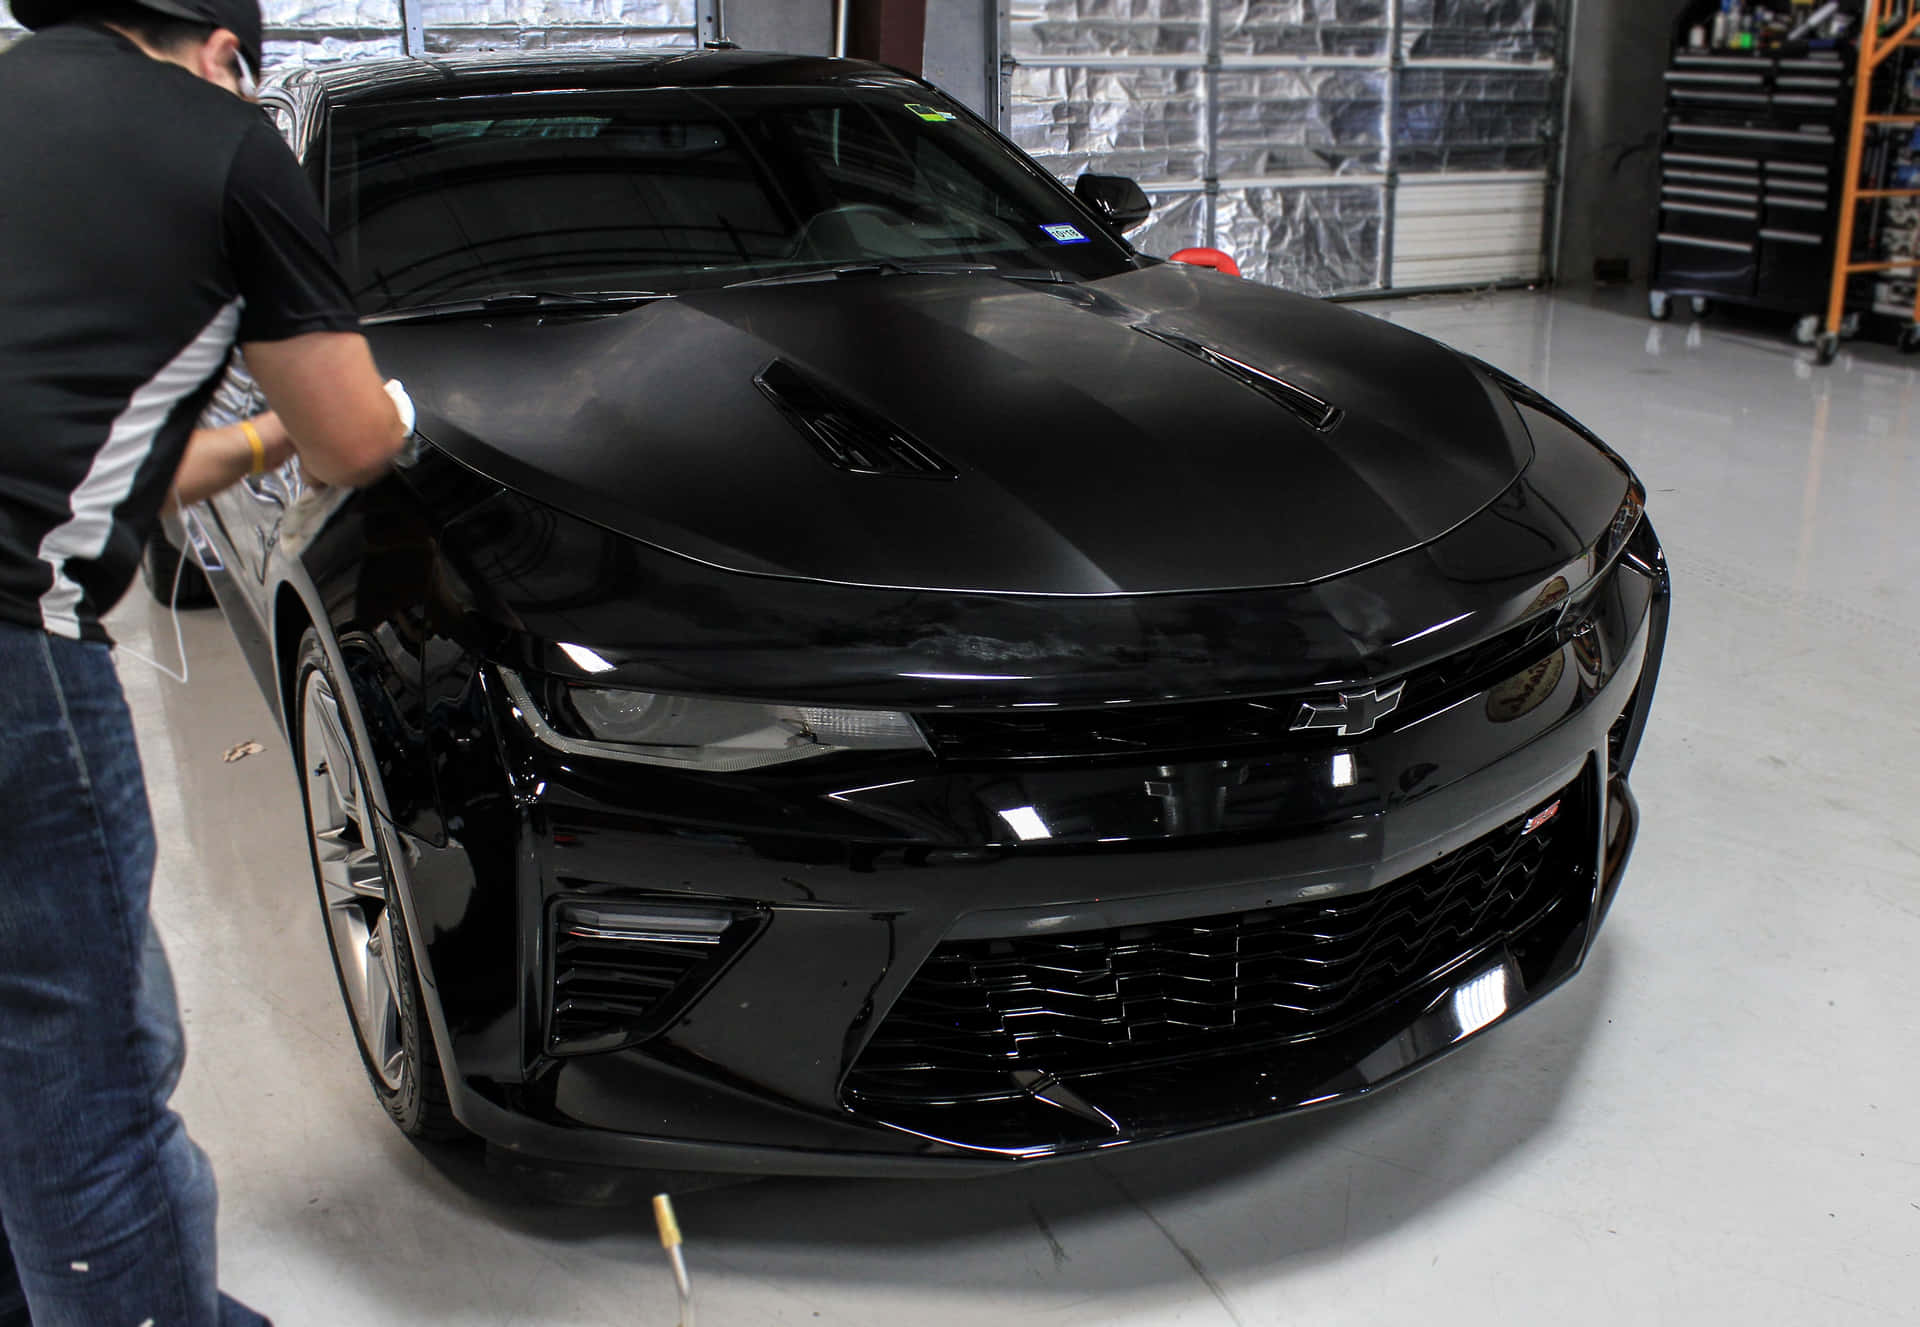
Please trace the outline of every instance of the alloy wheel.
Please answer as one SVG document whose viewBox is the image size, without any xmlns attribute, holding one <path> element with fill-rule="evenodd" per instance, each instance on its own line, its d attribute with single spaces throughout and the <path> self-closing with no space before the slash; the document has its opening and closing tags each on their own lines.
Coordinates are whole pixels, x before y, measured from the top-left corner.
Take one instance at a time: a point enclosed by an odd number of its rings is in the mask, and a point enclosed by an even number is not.
<svg viewBox="0 0 1920 1327">
<path fill-rule="evenodd" d="M 365 783 L 346 733 L 341 707 L 326 674 L 317 669 L 307 674 L 302 702 L 302 769 L 307 785 L 309 819 L 327 929 L 350 1010 L 372 1071 L 388 1090 L 398 1090 L 404 1081 L 407 1055 L 399 1000 L 402 985 L 396 966 L 390 876 L 376 840 Z"/>
</svg>

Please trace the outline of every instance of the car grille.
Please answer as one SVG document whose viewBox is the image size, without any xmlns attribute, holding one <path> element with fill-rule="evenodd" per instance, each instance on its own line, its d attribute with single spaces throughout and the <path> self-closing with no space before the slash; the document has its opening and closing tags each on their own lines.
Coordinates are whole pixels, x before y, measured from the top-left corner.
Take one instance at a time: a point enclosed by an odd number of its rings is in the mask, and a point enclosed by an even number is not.
<svg viewBox="0 0 1920 1327">
<path fill-rule="evenodd" d="M 1125 757 L 1149 754 L 1172 756 L 1189 752 L 1214 753 L 1286 742 L 1323 743 L 1342 740 L 1323 731 L 1294 732 L 1291 727 L 1303 702 L 1334 700 L 1332 691 L 1239 699 L 1168 704 L 1006 711 L 934 711 L 914 716 L 937 755 L 951 762 L 995 762 L 1015 759 Z M 1581 622 L 1551 609 L 1482 642 L 1403 675 L 1405 691 L 1387 727 L 1431 713 L 1472 691 L 1496 684 L 1537 663 L 1576 634 Z M 1396 679 L 1386 678 L 1376 685 L 1389 686 Z"/>
<path fill-rule="evenodd" d="M 846 1094 L 854 1108 L 994 1099 L 1015 1091 L 1013 1071 L 1055 1076 L 1109 1074 L 1188 1057 L 1328 1038 L 1493 946 L 1531 928 L 1555 910 L 1588 907 L 1594 850 L 1591 782 L 1585 776 L 1554 798 L 1430 865 L 1369 891 L 1333 899 L 1239 914 L 1051 936 L 950 942 L 938 948 L 895 1004 L 847 1079 Z M 1528 828 L 1551 805 L 1554 816 Z"/>
</svg>

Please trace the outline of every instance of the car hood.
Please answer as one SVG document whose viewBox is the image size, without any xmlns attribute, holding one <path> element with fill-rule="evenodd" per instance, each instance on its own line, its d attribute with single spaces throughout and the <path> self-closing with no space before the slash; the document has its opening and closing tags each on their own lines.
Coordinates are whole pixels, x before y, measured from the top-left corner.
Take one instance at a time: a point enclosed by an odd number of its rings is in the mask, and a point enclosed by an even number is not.
<svg viewBox="0 0 1920 1327">
<path fill-rule="evenodd" d="M 539 501 L 654 546 L 730 570 L 847 585 L 1032 594 L 1131 594 L 1301 585 L 1339 575 L 1426 543 L 1465 521 L 1510 485 L 1532 456 L 1527 431 L 1506 395 L 1455 351 L 1356 311 L 1189 268 L 1161 265 L 1082 285 L 1017 282 L 990 276 L 875 276 L 707 291 L 657 301 L 617 316 L 514 316 L 372 328 L 381 365 L 408 383 L 428 439 L 466 465 Z M 890 473 L 853 473 L 805 424 L 825 411 L 829 440 L 854 433 L 855 451 L 907 458 Z M 1281 380 L 1340 412 L 1324 429 L 1262 375 Z"/>
</svg>

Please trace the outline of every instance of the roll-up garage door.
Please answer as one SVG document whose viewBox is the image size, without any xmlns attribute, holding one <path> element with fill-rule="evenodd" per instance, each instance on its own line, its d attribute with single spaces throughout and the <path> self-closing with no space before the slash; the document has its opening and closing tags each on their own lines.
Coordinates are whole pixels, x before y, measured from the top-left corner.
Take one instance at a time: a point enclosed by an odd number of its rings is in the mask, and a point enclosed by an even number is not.
<svg viewBox="0 0 1920 1327">
<path fill-rule="evenodd" d="M 1018 143 L 1067 180 L 1088 169 L 1133 176 L 1156 198 L 1155 216 L 1134 238 L 1146 251 L 1162 255 L 1196 244 L 1232 252 L 1249 277 L 1320 294 L 1533 280 L 1543 275 L 1551 176 L 1561 129 L 1562 9 L 1550 0 L 1002 0 L 1002 125 Z"/>
</svg>

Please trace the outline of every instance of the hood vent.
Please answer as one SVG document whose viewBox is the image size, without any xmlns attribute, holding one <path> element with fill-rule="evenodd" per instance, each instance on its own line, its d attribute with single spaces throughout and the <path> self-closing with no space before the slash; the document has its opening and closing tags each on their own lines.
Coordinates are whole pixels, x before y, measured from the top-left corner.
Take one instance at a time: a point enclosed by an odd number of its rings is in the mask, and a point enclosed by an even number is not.
<svg viewBox="0 0 1920 1327">
<path fill-rule="evenodd" d="M 1136 325 L 1136 330 L 1160 342 L 1206 363 L 1285 408 L 1315 429 L 1325 433 L 1337 425 L 1343 413 L 1339 408 L 1286 381 L 1225 354 L 1189 337 L 1142 325 Z"/>
<path fill-rule="evenodd" d="M 775 360 L 755 378 L 756 387 L 784 413 L 830 463 L 852 474 L 946 480 L 957 479 L 958 473 L 950 463 L 877 414 L 831 391 L 786 361 Z"/>
</svg>

